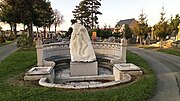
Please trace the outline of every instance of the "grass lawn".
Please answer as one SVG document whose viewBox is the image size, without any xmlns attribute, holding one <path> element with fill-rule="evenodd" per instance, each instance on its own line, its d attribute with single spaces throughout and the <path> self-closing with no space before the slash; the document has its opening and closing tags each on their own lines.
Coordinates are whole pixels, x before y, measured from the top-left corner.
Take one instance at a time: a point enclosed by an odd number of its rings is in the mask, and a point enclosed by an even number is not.
<svg viewBox="0 0 180 101">
<path fill-rule="evenodd" d="M 155 50 L 156 50 L 160 52 L 162 52 L 168 54 L 179 56 L 180 56 L 180 49 L 178 48 L 174 48 L 160 49 L 159 47 L 155 47 L 147 45 L 143 45 L 138 48 L 150 49 Z"/>
<path fill-rule="evenodd" d="M 145 74 L 141 77 L 138 80 L 126 85 L 121 85 L 113 87 L 102 89 L 79 90 L 69 90 L 54 88 L 49 88 L 38 86 L 36 83 L 27 81 L 23 81 L 23 76 L 26 71 L 34 65 L 36 64 L 36 52 L 33 50 L 25 50 L 27 51 L 18 50 L 0 63 L 0 101 L 145 101 L 154 94 L 155 90 L 156 81 L 155 80 L 155 75 L 153 71 L 149 68 L 147 63 L 143 59 L 136 55 L 132 53 L 128 52 L 127 54 L 127 58 L 128 62 L 130 62 L 134 63 L 139 66 L 144 70 Z"/>
<path fill-rule="evenodd" d="M 0 47 L 4 45 L 7 45 L 15 41 L 7 41 L 4 43 L 0 43 Z"/>
<path fill-rule="evenodd" d="M 180 56 L 180 49 L 164 49 L 160 50 L 157 50 L 164 53 L 173 55 Z"/>
<path fill-rule="evenodd" d="M 179 56 L 180 56 L 180 49 L 176 48 L 177 49 L 173 48 L 161 49 L 159 47 L 155 47 L 147 45 L 144 45 L 138 48 L 150 49 L 155 50 L 156 50 L 160 52 L 162 52 L 168 54 Z"/>
</svg>

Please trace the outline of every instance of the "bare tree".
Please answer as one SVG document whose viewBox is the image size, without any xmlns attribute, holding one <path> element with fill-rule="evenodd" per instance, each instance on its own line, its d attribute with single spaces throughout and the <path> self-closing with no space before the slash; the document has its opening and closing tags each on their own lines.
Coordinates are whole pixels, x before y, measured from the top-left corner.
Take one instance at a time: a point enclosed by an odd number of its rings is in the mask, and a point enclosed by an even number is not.
<svg viewBox="0 0 180 101">
<path fill-rule="evenodd" d="M 62 24 L 64 21 L 64 16 L 59 13 L 61 12 L 56 9 L 54 9 L 54 15 L 55 21 L 54 19 L 55 32 L 55 36 L 56 34 L 56 29 L 58 25 L 59 27 L 61 23 Z"/>
</svg>

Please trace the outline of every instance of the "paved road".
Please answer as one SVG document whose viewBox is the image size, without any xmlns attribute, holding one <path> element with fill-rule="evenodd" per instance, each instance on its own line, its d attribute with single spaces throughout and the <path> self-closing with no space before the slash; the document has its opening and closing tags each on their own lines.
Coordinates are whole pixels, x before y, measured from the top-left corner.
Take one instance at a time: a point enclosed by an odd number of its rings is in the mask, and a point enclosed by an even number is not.
<svg viewBox="0 0 180 101">
<path fill-rule="evenodd" d="M 0 61 L 1 61 L 6 57 L 18 49 L 16 46 L 16 42 L 12 43 L 8 45 L 2 46 L 0 48 Z"/>
<path fill-rule="evenodd" d="M 157 76 L 157 91 L 154 97 L 148 100 L 151 101 L 180 101 L 180 57 L 175 56 L 162 53 L 155 51 L 145 49 L 141 49 L 133 47 L 128 47 L 128 51 L 129 50 L 137 54 L 145 59 L 150 65 L 152 69 L 156 72 Z"/>
</svg>

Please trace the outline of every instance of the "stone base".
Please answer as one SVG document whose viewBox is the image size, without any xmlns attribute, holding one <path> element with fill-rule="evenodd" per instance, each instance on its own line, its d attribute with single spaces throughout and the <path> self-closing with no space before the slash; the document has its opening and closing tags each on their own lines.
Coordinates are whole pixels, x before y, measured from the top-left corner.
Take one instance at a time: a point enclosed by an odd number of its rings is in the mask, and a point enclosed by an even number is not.
<svg viewBox="0 0 180 101">
<path fill-rule="evenodd" d="M 87 63 L 83 63 L 71 62 L 70 65 L 70 76 L 93 76 L 98 75 L 98 63 L 97 62 Z"/>
<path fill-rule="evenodd" d="M 51 67 L 34 67 L 31 69 L 26 73 L 25 72 L 24 80 L 38 80 L 42 78 L 47 77 L 49 81 L 49 82 L 53 83 L 54 82 L 55 72 L 54 74 L 54 69 Z"/>
<path fill-rule="evenodd" d="M 114 77 L 115 81 L 119 81 L 123 79 L 123 74 L 118 68 L 114 67 L 113 68 L 113 74 L 115 78 Z"/>
<path fill-rule="evenodd" d="M 115 75 L 115 80 L 116 78 L 116 74 L 117 76 L 118 78 L 119 76 L 117 75 L 125 74 L 123 73 L 128 73 L 130 75 L 138 76 L 143 75 L 143 73 L 139 67 L 131 63 L 123 63 L 121 64 L 114 64 L 113 71 L 113 75 Z"/>
</svg>

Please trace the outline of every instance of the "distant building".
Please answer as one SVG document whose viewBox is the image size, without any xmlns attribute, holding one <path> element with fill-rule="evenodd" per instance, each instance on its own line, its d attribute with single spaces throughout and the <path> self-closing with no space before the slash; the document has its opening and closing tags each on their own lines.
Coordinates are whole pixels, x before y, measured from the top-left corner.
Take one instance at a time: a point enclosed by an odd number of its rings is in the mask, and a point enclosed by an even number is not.
<svg viewBox="0 0 180 101">
<path fill-rule="evenodd" d="M 123 25 L 127 25 L 132 29 L 137 25 L 137 21 L 133 18 L 131 19 L 120 20 L 116 25 L 114 29 L 114 32 L 122 32 L 123 31 L 122 27 Z"/>
</svg>

